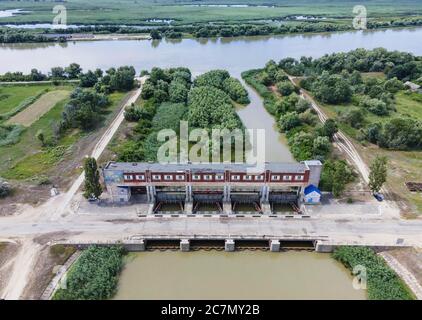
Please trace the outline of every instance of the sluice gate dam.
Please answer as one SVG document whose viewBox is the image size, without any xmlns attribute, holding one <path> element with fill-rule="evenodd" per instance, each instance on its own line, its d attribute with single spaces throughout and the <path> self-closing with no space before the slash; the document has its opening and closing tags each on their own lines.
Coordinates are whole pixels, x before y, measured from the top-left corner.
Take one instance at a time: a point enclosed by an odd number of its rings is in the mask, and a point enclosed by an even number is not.
<svg viewBox="0 0 422 320">
<path fill-rule="evenodd" d="M 321 161 L 314 160 L 298 163 L 264 163 L 261 168 L 242 163 L 176 164 L 110 162 L 103 169 L 103 175 L 107 190 L 113 202 L 121 204 L 132 202 L 145 203 L 149 204 L 148 214 L 156 213 L 162 204 L 169 203 L 178 203 L 185 214 L 192 214 L 200 204 L 215 204 L 218 211 L 227 214 L 231 214 L 237 204 L 250 204 L 254 206 L 256 211 L 262 213 L 272 213 L 272 205 L 291 205 L 294 211 L 299 211 L 299 206 L 303 203 L 319 203 L 319 197 L 314 197 L 306 193 L 306 188 L 318 188 L 322 166 Z"/>
</svg>

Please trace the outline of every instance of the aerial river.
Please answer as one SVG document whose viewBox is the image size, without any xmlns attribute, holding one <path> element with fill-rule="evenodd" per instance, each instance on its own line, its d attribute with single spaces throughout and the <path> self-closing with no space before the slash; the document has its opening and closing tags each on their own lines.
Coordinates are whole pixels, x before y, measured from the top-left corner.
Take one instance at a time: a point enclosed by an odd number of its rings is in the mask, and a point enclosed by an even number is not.
<svg viewBox="0 0 422 320">
<path fill-rule="evenodd" d="M 29 72 L 33 67 L 46 72 L 53 66 L 65 66 L 73 62 L 78 63 L 85 69 L 116 67 L 122 65 L 133 65 L 138 71 L 156 66 L 162 67 L 185 66 L 190 68 L 195 75 L 217 68 L 226 69 L 233 75 L 240 78 L 240 73 L 245 70 L 262 67 L 270 59 L 278 60 L 289 56 L 297 58 L 304 56 L 319 57 L 327 53 L 352 50 L 361 47 L 369 49 L 381 47 L 391 50 L 407 51 L 422 56 L 422 28 L 416 29 L 390 30 L 363 32 L 349 32 L 326 34 L 198 40 L 188 39 L 173 41 L 91 41 L 60 44 L 14 44 L 0 45 L 0 73 L 11 71 Z M 166 299 L 171 298 L 256 298 L 281 299 L 312 298 L 365 299 L 365 291 L 354 290 L 349 272 L 327 255 L 308 252 L 286 252 L 274 253 L 255 251 L 248 251 L 232 253 L 199 251 L 190 253 L 170 252 L 149 252 L 132 255 L 126 265 L 121 278 L 116 298 Z M 274 119 L 265 111 L 261 99 L 252 89 L 248 88 L 252 104 L 238 110 L 239 115 L 247 128 L 260 128 L 266 130 L 266 161 L 294 161 L 281 136 L 274 128 Z"/>
</svg>

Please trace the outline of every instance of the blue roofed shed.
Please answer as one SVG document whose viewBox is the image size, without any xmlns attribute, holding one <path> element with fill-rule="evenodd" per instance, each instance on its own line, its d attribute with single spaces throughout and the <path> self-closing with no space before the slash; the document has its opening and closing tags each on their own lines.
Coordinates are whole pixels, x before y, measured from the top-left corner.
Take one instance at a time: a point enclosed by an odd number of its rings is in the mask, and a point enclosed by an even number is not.
<svg viewBox="0 0 422 320">
<path fill-rule="evenodd" d="M 321 199 L 321 192 L 315 185 L 311 184 L 304 189 L 304 202 L 310 204 L 316 204 L 320 203 Z"/>
</svg>

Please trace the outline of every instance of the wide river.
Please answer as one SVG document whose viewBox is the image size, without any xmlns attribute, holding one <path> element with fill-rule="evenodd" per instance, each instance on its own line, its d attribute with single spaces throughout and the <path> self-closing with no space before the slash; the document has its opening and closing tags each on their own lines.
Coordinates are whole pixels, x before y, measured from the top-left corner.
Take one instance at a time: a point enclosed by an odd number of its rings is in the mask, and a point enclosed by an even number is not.
<svg viewBox="0 0 422 320">
<path fill-rule="evenodd" d="M 138 70 L 155 67 L 188 66 L 195 76 L 208 70 L 219 68 L 227 70 L 238 78 L 243 70 L 262 67 L 269 59 L 279 60 L 289 56 L 297 58 L 304 56 L 319 57 L 327 53 L 352 50 L 361 47 L 369 49 L 383 47 L 387 49 L 411 52 L 422 56 L 422 28 L 418 29 L 389 30 L 366 32 L 352 32 L 312 35 L 301 35 L 204 40 L 187 39 L 176 41 L 92 41 L 61 44 L 16 44 L 0 45 L 0 73 L 11 71 L 29 72 L 31 68 L 37 68 L 45 72 L 54 66 L 65 66 L 75 61 L 85 69 L 116 67 L 122 65 L 132 65 Z M 283 298 L 360 299 L 365 298 L 365 292 L 353 290 L 349 272 L 327 255 L 307 252 L 286 252 L 274 253 L 253 251 L 231 253 L 202 251 L 189 253 L 171 252 L 150 252 L 133 255 L 126 265 L 121 278 L 116 298 L 164 299 L 169 298 L 260 298 L 279 299 Z M 274 120 L 265 110 L 260 99 L 254 91 L 248 88 L 252 103 L 238 112 L 246 127 L 266 129 L 266 161 L 294 161 L 282 138 L 273 127 Z"/>
</svg>

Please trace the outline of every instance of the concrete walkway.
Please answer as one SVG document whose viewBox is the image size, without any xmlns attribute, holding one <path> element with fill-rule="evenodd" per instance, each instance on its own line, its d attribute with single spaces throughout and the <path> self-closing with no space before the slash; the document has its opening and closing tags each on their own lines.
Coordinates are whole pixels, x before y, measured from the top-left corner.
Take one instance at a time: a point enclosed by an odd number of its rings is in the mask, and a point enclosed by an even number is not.
<svg viewBox="0 0 422 320">
<path fill-rule="evenodd" d="M 422 300 L 422 287 L 421 285 L 412 273 L 405 267 L 395 258 L 387 252 L 383 252 L 379 254 L 379 255 L 384 258 L 384 259 L 387 263 L 400 277 L 412 291 L 415 295 L 418 300 Z"/>
</svg>

